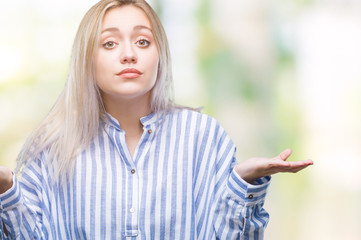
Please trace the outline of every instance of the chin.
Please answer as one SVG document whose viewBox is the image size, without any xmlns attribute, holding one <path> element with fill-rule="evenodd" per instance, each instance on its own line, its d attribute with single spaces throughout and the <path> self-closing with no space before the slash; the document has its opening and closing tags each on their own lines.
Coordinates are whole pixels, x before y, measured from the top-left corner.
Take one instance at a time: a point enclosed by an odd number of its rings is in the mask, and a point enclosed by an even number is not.
<svg viewBox="0 0 361 240">
<path fill-rule="evenodd" d="M 145 92 L 141 92 L 133 91 L 135 92 L 128 91 L 130 92 L 124 92 L 116 94 L 117 98 L 127 100 L 139 100 L 143 98 L 149 98 L 150 96 L 150 91 Z"/>
</svg>

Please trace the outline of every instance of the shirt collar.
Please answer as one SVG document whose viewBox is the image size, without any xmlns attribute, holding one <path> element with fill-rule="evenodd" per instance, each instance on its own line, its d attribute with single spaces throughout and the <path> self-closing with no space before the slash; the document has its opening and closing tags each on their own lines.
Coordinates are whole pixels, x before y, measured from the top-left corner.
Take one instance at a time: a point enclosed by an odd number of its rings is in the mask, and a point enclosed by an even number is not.
<svg viewBox="0 0 361 240">
<path fill-rule="evenodd" d="M 152 113 L 146 116 L 140 118 L 140 121 L 143 126 L 143 127 L 147 127 L 157 122 L 161 119 L 163 114 L 161 113 L 156 113 L 152 112 Z M 115 118 L 110 114 L 106 112 L 105 114 L 106 116 L 105 123 L 111 126 L 120 131 L 122 130 L 117 119 Z"/>
</svg>

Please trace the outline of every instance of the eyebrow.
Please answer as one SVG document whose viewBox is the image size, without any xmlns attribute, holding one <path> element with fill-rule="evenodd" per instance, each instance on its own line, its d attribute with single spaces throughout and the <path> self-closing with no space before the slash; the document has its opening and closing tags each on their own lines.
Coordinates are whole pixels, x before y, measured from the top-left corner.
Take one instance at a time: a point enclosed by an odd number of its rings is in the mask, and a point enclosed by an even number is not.
<svg viewBox="0 0 361 240">
<path fill-rule="evenodd" d="M 145 29 L 151 32 L 152 33 L 153 33 L 152 29 L 146 26 L 142 25 L 136 25 L 136 27 L 135 25 L 133 29 L 134 31 L 138 31 L 144 29 Z M 111 28 L 107 28 L 101 31 L 101 34 L 105 32 L 119 32 L 119 29 L 115 27 L 109 27 Z"/>
</svg>

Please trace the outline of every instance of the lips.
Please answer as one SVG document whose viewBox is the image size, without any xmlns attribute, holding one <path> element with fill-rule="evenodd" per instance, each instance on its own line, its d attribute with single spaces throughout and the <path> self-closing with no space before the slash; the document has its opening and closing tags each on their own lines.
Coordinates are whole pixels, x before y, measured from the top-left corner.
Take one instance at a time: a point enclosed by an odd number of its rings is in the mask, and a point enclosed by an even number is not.
<svg viewBox="0 0 361 240">
<path fill-rule="evenodd" d="M 123 70 L 116 75 L 119 76 L 123 78 L 135 78 L 140 76 L 141 74 L 142 76 L 142 72 L 134 68 L 127 68 Z"/>
</svg>

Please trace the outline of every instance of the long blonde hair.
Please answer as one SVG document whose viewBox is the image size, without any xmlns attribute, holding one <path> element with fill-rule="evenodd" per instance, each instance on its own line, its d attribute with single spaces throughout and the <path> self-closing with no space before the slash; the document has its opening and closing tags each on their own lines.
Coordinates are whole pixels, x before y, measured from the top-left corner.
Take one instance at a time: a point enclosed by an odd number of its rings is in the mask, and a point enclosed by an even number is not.
<svg viewBox="0 0 361 240">
<path fill-rule="evenodd" d="M 172 78 L 170 54 L 167 38 L 161 22 L 151 7 L 143 0 L 101 0 L 87 12 L 80 24 L 73 45 L 68 78 L 63 90 L 56 102 L 48 114 L 35 131 L 29 136 L 18 157 L 16 172 L 20 172 L 25 164 L 29 161 L 39 158 L 40 154 L 46 152 L 47 157 L 46 161 L 52 161 L 54 169 L 54 179 L 63 178 L 73 171 L 75 158 L 82 150 L 88 146 L 91 141 L 98 133 L 100 123 L 105 116 L 105 112 L 99 88 L 96 83 L 95 75 L 93 65 L 93 60 L 97 46 L 98 47 L 102 21 L 107 11 L 114 8 L 129 5 L 135 6 L 143 10 L 148 17 L 151 23 L 155 40 L 159 54 L 159 62 L 157 79 L 154 87 L 151 91 L 151 109 L 155 112 L 168 111 L 174 107 L 172 99 Z"/>
</svg>

